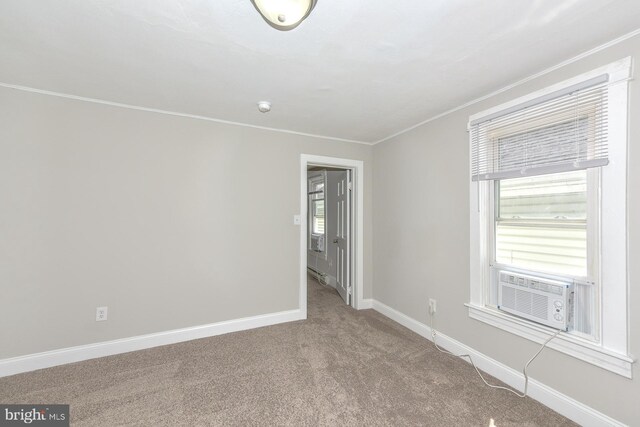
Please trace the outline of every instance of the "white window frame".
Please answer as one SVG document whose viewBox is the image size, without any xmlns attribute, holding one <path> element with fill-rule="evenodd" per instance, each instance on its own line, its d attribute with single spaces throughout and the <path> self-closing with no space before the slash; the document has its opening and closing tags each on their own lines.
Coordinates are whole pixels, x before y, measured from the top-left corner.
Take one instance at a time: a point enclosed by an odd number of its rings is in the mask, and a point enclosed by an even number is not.
<svg viewBox="0 0 640 427">
<path fill-rule="evenodd" d="M 628 81 L 631 76 L 631 57 L 623 59 L 471 116 L 469 122 L 477 120 L 604 74 L 609 74 L 608 100 L 609 104 L 609 127 L 608 150 L 609 165 L 600 169 L 600 205 L 596 209 L 600 214 L 600 273 L 602 298 L 596 298 L 600 313 L 599 338 L 596 342 L 567 333 L 561 333 L 547 345 L 559 351 L 631 379 L 633 359 L 629 356 L 629 327 L 627 253 L 627 171 Z M 492 227 L 488 226 L 493 220 L 493 210 L 490 204 L 493 181 L 472 182 L 469 175 L 470 191 L 470 300 L 467 305 L 470 317 L 541 344 L 556 330 L 506 313 L 487 305 L 490 279 L 489 265 L 492 255 L 490 248 Z"/>
<path fill-rule="evenodd" d="M 307 209 L 308 213 L 307 217 L 308 229 L 308 245 L 307 249 L 312 255 L 327 259 L 327 207 L 326 203 L 327 199 L 327 175 L 325 171 L 322 171 L 317 174 L 309 175 L 307 179 L 307 199 L 308 204 Z M 308 191 L 313 182 L 317 181 L 322 178 L 324 185 L 323 189 L 324 193 L 323 196 L 325 212 L 325 225 L 324 234 L 313 233 L 313 201 L 311 196 Z M 319 237 L 324 235 L 324 246 L 322 251 L 316 251 L 311 249 L 311 241 L 312 237 Z"/>
<path fill-rule="evenodd" d="M 524 267 L 500 263 L 496 261 L 496 185 L 498 180 L 486 181 L 489 185 L 487 193 L 488 201 L 486 202 L 488 211 L 487 220 L 487 259 L 490 271 L 492 267 L 495 273 L 488 276 L 494 280 L 486 282 L 490 288 L 488 297 L 484 304 L 494 306 L 497 302 L 497 275 L 495 271 L 504 270 L 554 280 L 590 283 L 595 287 L 593 298 L 590 302 L 591 306 L 599 307 L 601 279 L 600 270 L 600 252 L 599 247 L 600 231 L 600 168 L 590 168 L 585 170 L 586 174 L 587 192 L 586 232 L 588 245 L 586 253 L 587 265 L 585 276 L 578 276 L 553 272 L 543 272 L 530 270 Z M 574 336 L 580 336 L 585 339 L 599 342 L 600 336 L 600 310 L 596 308 L 592 334 L 588 334 L 575 331 L 568 331 Z M 491 289 L 496 293 L 491 295 Z"/>
<path fill-rule="evenodd" d="M 310 198 L 310 206 L 311 230 L 311 234 L 315 236 L 321 236 L 326 234 L 326 230 L 324 229 L 325 225 L 322 226 L 323 231 L 321 232 L 315 230 L 316 226 L 315 220 L 318 218 L 323 218 L 321 219 L 326 220 L 326 214 L 321 217 L 319 215 L 316 215 L 316 205 L 321 201 L 323 205 L 323 211 L 325 208 L 325 198 L 320 199 L 316 199 Z M 320 225 L 318 222 L 318 229 L 320 229 Z"/>
</svg>

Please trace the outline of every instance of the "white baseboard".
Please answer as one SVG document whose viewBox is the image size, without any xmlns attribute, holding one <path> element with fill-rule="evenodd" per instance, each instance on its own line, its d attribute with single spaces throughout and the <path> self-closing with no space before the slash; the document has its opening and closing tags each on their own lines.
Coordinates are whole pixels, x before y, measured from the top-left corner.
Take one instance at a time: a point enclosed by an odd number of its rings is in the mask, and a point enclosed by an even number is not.
<svg viewBox="0 0 640 427">
<path fill-rule="evenodd" d="M 144 335 L 85 345 L 55 350 L 0 360 L 0 377 L 91 359 L 139 350 L 234 332 L 251 329 L 304 319 L 299 309 L 286 311 L 238 319 Z"/>
<path fill-rule="evenodd" d="M 372 299 L 362 299 L 359 304 L 357 308 L 359 310 L 365 309 L 369 309 L 373 308 L 373 304 L 374 300 Z"/>
<path fill-rule="evenodd" d="M 528 396 L 581 425 L 588 427 L 602 427 L 623 426 L 625 425 L 596 410 L 529 377 Z M 524 384 L 524 378 L 523 374 L 459 342 L 439 332 L 437 332 L 437 342 L 439 346 L 455 354 L 468 354 L 472 356 L 477 367 L 521 392 Z M 372 300 L 372 308 L 387 317 L 406 327 L 426 339 L 431 340 L 431 328 L 427 325 L 420 322 L 376 300 Z"/>
<path fill-rule="evenodd" d="M 168 331 L 74 347 L 0 360 L 0 377 L 96 358 L 219 335 L 303 319 L 300 309 L 275 313 Z M 579 424 L 588 427 L 592 426 L 597 427 L 623 426 L 625 425 L 594 409 L 535 380 L 530 378 L 528 390 L 529 396 Z M 455 354 L 471 354 L 477 367 L 520 391 L 525 380 L 521 373 L 449 337 L 439 332 L 437 335 L 438 345 Z M 431 341 L 431 331 L 430 327 L 376 300 L 364 298 L 358 309 L 372 308 L 423 337 Z"/>
</svg>

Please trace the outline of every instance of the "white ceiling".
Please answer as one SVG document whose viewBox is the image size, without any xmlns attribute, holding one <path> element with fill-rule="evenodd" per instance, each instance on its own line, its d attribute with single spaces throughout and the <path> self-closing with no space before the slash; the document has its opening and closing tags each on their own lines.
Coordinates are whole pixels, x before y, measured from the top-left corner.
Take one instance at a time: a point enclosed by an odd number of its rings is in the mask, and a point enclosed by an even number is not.
<svg viewBox="0 0 640 427">
<path fill-rule="evenodd" d="M 279 32 L 265 23 L 248 0 L 1 0 L 0 5 L 0 82 L 91 98 L 254 125 L 365 142 L 376 142 L 433 116 L 537 72 L 640 27 L 640 0 L 320 0 L 308 20 L 290 32 Z M 255 102 L 266 99 L 273 103 L 272 113 L 259 114 Z"/>
</svg>

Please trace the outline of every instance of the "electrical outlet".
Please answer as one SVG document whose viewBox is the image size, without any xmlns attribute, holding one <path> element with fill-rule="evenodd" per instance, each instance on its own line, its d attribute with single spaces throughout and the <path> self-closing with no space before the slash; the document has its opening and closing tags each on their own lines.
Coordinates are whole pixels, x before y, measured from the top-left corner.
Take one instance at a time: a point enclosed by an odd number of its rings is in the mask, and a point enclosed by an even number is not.
<svg viewBox="0 0 640 427">
<path fill-rule="evenodd" d="M 429 298 L 428 303 L 429 314 L 432 315 L 433 315 L 436 313 L 437 309 L 437 304 L 435 299 Z"/>
<path fill-rule="evenodd" d="M 106 321 L 108 317 L 108 307 L 97 307 L 96 310 L 96 321 Z"/>
</svg>

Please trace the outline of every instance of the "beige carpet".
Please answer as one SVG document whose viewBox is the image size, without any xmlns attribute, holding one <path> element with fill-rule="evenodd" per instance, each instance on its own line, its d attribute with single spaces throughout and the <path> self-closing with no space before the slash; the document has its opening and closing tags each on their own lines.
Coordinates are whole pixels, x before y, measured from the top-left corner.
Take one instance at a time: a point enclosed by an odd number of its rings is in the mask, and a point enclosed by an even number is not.
<svg viewBox="0 0 640 427">
<path fill-rule="evenodd" d="M 356 311 L 343 304 L 335 291 L 310 280 L 308 320 L 241 332 L 57 367 L 0 379 L 0 403 L 70 403 L 72 424 L 101 426 L 130 425 L 204 426 L 209 425 L 287 425 L 488 426 L 491 417 L 498 426 L 562 426 L 575 424 L 529 398 L 520 399 L 505 391 L 490 389 L 483 385 L 471 366 L 459 359 L 439 353 L 430 342 L 372 310 Z"/>
</svg>

